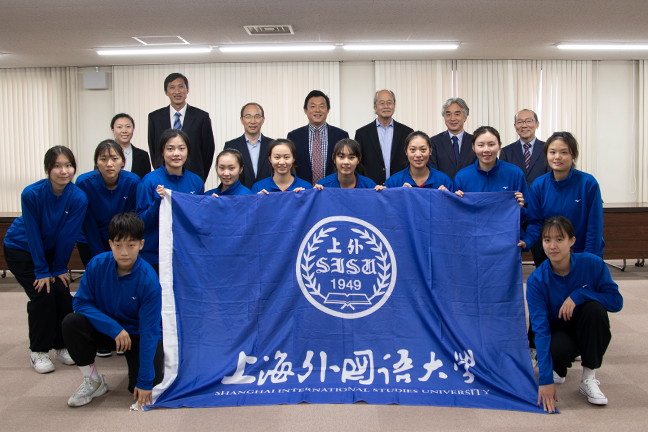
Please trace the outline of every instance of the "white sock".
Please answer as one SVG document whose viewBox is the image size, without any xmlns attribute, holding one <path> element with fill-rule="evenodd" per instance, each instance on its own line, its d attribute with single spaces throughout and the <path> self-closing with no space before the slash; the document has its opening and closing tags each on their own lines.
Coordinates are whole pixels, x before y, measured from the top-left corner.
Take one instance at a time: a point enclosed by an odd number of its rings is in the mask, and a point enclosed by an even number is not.
<svg viewBox="0 0 648 432">
<path fill-rule="evenodd" d="M 85 378 L 90 377 L 92 381 L 99 382 L 101 382 L 101 379 L 99 375 L 95 366 L 95 363 L 92 364 L 87 366 L 79 366 L 79 367 Z"/>
<path fill-rule="evenodd" d="M 583 366 L 582 379 L 583 382 L 587 380 L 588 379 L 595 379 L 595 370 L 590 369 Z"/>
</svg>

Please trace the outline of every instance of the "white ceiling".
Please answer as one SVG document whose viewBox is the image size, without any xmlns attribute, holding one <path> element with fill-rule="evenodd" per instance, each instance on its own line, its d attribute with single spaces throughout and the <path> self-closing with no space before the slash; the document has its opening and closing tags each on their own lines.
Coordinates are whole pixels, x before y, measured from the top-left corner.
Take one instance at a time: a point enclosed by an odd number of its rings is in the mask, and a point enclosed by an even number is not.
<svg viewBox="0 0 648 432">
<path fill-rule="evenodd" d="M 648 58 L 648 52 L 567 52 L 554 47 L 559 42 L 648 42 L 648 0 L 414 0 L 410 1 L 384 0 L 369 1 L 299 0 L 1 0 L 0 5 L 0 53 L 0 68 L 47 66 L 89 66 L 168 63 L 330 60 L 334 61 L 428 59 L 596 59 L 604 60 Z M 326 42 L 338 43 L 351 42 L 452 41 L 462 42 L 458 50 L 427 53 L 369 53 L 347 52 L 339 48 L 327 53 L 257 54 L 224 54 L 216 49 L 207 54 L 135 57 L 101 57 L 92 48 L 142 46 L 131 37 L 179 35 L 192 44 L 217 46 L 235 44 Z M 292 24 L 295 34 L 283 36 L 248 36 L 243 25 L 276 25 Z"/>
</svg>

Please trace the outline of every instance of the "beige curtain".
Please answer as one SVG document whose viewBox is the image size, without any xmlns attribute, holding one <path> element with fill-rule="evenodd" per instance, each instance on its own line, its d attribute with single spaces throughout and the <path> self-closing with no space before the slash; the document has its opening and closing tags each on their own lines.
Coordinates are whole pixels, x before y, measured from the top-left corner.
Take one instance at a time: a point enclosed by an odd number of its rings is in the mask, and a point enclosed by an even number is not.
<svg viewBox="0 0 648 432">
<path fill-rule="evenodd" d="M 210 113 L 213 127 L 217 154 L 223 147 L 225 142 L 243 134 L 243 128 L 240 122 L 240 109 L 246 102 L 257 102 L 263 106 L 266 118 L 262 133 L 273 138 L 285 137 L 288 132 L 308 123 L 303 111 L 304 98 L 312 89 L 319 89 L 330 96 L 332 108 L 327 121 L 336 127 L 340 125 L 339 94 L 339 62 L 286 62 L 282 63 L 235 63 L 117 66 L 113 67 L 114 103 L 114 113 L 126 112 L 135 118 L 137 125 L 133 142 L 142 148 L 147 149 L 147 131 L 148 113 L 170 103 L 164 92 L 163 82 L 166 76 L 173 72 L 179 72 L 187 76 L 189 83 L 188 103 Z M 212 171 L 204 188 L 209 189 L 217 186 L 218 182 L 212 166 Z"/>
<path fill-rule="evenodd" d="M 648 60 L 640 60 L 636 61 L 638 82 L 639 86 L 636 104 L 638 106 L 636 119 L 637 129 L 636 139 L 637 153 L 636 165 L 637 179 L 637 198 L 639 202 L 648 202 Z"/>
<path fill-rule="evenodd" d="M 27 185 L 45 177 L 43 162 L 45 152 L 52 146 L 59 145 L 69 146 L 76 155 L 78 148 L 77 109 L 77 67 L 65 67 L 63 68 L 36 68 L 0 69 L 0 99 L 3 109 L 0 119 L 0 183 L 2 187 L 0 198 L 0 212 L 21 212 L 20 194 Z"/>
</svg>

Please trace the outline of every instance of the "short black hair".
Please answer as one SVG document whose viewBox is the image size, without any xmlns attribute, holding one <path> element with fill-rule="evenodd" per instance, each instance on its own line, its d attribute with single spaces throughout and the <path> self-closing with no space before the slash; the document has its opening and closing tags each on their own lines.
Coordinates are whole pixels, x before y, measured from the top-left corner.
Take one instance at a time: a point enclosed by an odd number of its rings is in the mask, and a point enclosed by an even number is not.
<svg viewBox="0 0 648 432">
<path fill-rule="evenodd" d="M 125 157 L 122 149 L 120 145 L 116 141 L 108 139 L 99 143 L 95 150 L 94 157 L 94 162 L 95 170 L 97 167 L 97 162 L 99 158 L 106 152 L 110 153 L 111 148 L 119 156 L 121 157 L 123 163 L 125 164 Z"/>
<path fill-rule="evenodd" d="M 132 124 L 133 128 L 135 128 L 135 124 L 134 119 L 128 114 L 124 113 L 121 113 L 117 114 L 112 118 L 110 126 L 112 130 L 116 121 L 121 118 L 126 118 L 130 120 Z"/>
<path fill-rule="evenodd" d="M 235 157 L 239 165 L 242 169 L 244 166 L 244 162 L 242 154 L 239 150 L 231 148 L 226 148 L 218 154 L 216 158 L 215 166 L 216 172 L 218 167 L 219 159 L 221 156 L 229 154 Z M 245 174 L 244 169 L 239 176 L 239 181 L 243 184 L 245 181 Z"/>
<path fill-rule="evenodd" d="M 261 112 L 262 117 L 265 117 L 263 108 L 259 103 L 253 102 L 248 102 L 250 103 L 246 103 L 241 109 L 241 112 L 240 117 L 243 117 L 244 110 L 249 106 L 253 106 L 251 105 L 258 107 Z"/>
<path fill-rule="evenodd" d="M 64 146 L 59 146 L 50 147 L 46 153 L 44 159 L 44 167 L 45 171 L 48 176 L 56 163 L 57 157 L 62 154 L 68 159 L 74 169 L 75 174 L 76 172 L 76 164 L 75 157 L 71 150 Z"/>
<path fill-rule="evenodd" d="M 307 109 L 308 103 L 311 98 L 318 97 L 322 97 L 326 100 L 327 110 L 330 110 L 330 100 L 328 96 L 326 94 L 319 90 L 312 90 L 307 96 L 304 103 L 304 109 Z"/>
<path fill-rule="evenodd" d="M 145 226 L 143 220 L 137 216 L 133 211 L 128 213 L 117 214 L 111 219 L 108 230 L 109 240 L 113 241 L 128 240 L 140 241 L 143 239 L 145 232 Z"/>
<path fill-rule="evenodd" d="M 296 163 L 297 157 L 297 149 L 293 141 L 287 139 L 279 138 L 281 139 L 276 139 L 270 142 L 268 146 L 267 159 L 268 157 L 269 162 L 271 159 L 272 152 L 275 147 L 279 145 L 286 145 L 289 149 L 294 159 L 293 164 L 291 168 L 291 173 L 295 174 L 297 165 Z M 273 176 L 274 170 L 270 162 L 270 172 Z"/>
<path fill-rule="evenodd" d="M 336 143 L 333 150 L 332 154 L 332 158 L 334 165 L 334 171 L 337 172 L 337 166 L 335 165 L 335 161 L 338 154 L 342 152 L 344 148 L 348 148 L 350 153 L 358 158 L 358 164 L 355 171 L 361 175 L 365 175 L 365 171 L 364 167 L 362 163 L 362 150 L 360 144 L 356 141 L 352 139 L 348 138 L 344 138 Z"/>
<path fill-rule="evenodd" d="M 183 79 L 185 86 L 189 89 L 188 79 L 183 74 L 179 73 L 175 72 L 177 73 L 172 73 L 165 78 L 164 83 L 164 91 L 166 92 L 169 83 L 174 81 L 179 78 Z"/>
<path fill-rule="evenodd" d="M 576 167 L 576 161 L 579 155 L 578 143 L 575 137 L 569 132 L 554 132 L 547 140 L 544 147 L 545 156 L 548 156 L 549 146 L 555 141 L 563 141 L 567 145 L 571 155 L 572 155 L 572 167 Z"/>
<path fill-rule="evenodd" d="M 185 162 L 185 166 L 189 159 L 191 152 L 191 146 L 190 142 L 189 137 L 186 132 L 176 129 L 171 128 L 164 131 L 161 136 L 158 145 L 158 154 L 160 165 L 165 165 L 164 160 L 164 149 L 167 142 L 173 138 L 180 137 L 184 142 L 187 147 L 187 159 Z"/>
</svg>

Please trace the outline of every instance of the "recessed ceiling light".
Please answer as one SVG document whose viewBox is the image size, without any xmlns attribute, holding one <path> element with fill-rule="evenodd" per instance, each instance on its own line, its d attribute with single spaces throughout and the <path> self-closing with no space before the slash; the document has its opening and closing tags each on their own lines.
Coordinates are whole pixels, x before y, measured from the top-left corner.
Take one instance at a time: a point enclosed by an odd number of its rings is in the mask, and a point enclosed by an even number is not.
<svg viewBox="0 0 648 432">
<path fill-rule="evenodd" d="M 208 53 L 212 50 L 211 46 L 176 46 L 172 47 L 148 47 L 126 48 L 96 48 L 97 55 L 140 55 L 163 54 L 185 54 Z"/>
<path fill-rule="evenodd" d="M 410 44 L 343 44 L 343 49 L 351 51 L 408 51 L 431 50 L 453 50 L 458 48 L 459 44 L 455 43 L 441 43 L 427 44 L 414 43 Z"/>
<path fill-rule="evenodd" d="M 335 45 L 326 44 L 310 45 L 294 45 L 272 44 L 265 45 L 257 45 L 223 46 L 219 47 L 220 52 L 231 53 L 270 52 L 293 52 L 316 51 L 329 51 L 335 49 Z"/>
<path fill-rule="evenodd" d="M 648 50 L 648 44 L 573 44 L 561 44 L 557 45 L 557 49 L 570 50 Z"/>
</svg>

